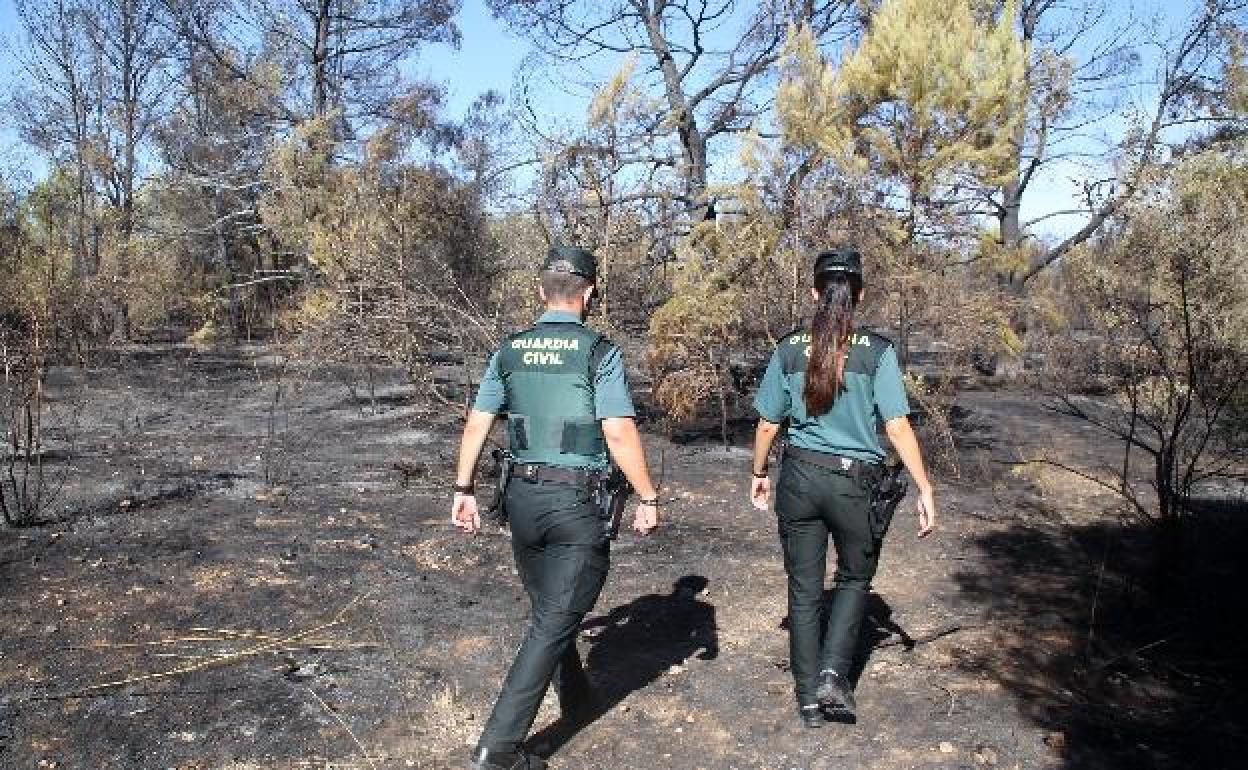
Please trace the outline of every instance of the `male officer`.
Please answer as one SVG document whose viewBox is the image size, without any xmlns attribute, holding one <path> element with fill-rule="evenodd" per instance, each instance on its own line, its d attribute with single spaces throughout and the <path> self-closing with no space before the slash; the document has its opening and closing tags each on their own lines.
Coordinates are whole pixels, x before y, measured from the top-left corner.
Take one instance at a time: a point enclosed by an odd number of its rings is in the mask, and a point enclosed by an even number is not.
<svg viewBox="0 0 1248 770">
<path fill-rule="evenodd" d="M 550 249 L 541 269 L 539 293 L 547 309 L 533 327 L 506 338 L 489 363 L 464 431 L 458 460 L 452 518 L 457 527 L 472 534 L 481 527 L 473 484 L 476 462 L 497 415 L 507 414 L 507 431 L 515 465 L 503 498 L 518 572 L 531 601 L 531 622 L 469 764 L 475 770 L 542 768 L 545 762 L 521 747 L 553 677 L 563 713 L 576 719 L 591 708 L 589 686 L 573 641 L 582 619 L 597 601 L 609 566 L 609 543 L 601 514 L 591 500 L 590 485 L 609 465 L 608 452 L 641 498 L 632 525 L 639 534 L 649 534 L 658 524 L 657 493 L 647 470 L 619 348 L 582 324 L 595 289 L 596 259 L 588 250 L 558 245 Z"/>
</svg>

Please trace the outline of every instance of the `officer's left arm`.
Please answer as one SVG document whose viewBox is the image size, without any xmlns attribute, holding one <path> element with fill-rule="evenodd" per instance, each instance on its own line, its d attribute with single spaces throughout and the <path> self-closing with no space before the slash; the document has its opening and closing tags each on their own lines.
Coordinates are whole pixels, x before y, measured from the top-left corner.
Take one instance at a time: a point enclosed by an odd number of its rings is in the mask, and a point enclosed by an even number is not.
<svg viewBox="0 0 1248 770">
<path fill-rule="evenodd" d="M 750 490 L 751 503 L 759 510 L 767 511 L 771 491 L 768 473 L 768 459 L 780 426 L 790 411 L 791 398 L 778 349 L 771 357 L 755 398 L 755 408 L 760 417 L 756 430 L 752 463 L 752 478 Z"/>
<path fill-rule="evenodd" d="M 495 414 L 474 409 L 470 413 L 465 426 L 459 453 L 455 482 L 458 487 L 471 487 L 474 483 L 477 462 L 496 418 Z M 455 492 L 452 510 L 452 518 L 456 526 L 470 533 L 480 530 L 480 518 L 474 494 Z"/>
<path fill-rule="evenodd" d="M 780 427 L 778 423 L 771 422 L 765 418 L 760 417 L 756 430 L 753 453 L 751 491 L 750 495 L 752 504 L 759 510 L 767 511 L 770 497 L 770 480 L 768 474 L 768 459 Z"/>
<path fill-rule="evenodd" d="M 473 407 L 467 419 L 461 444 L 456 473 L 456 485 L 465 488 L 473 486 L 477 461 L 497 415 L 506 409 L 505 389 L 498 368 L 498 353 L 490 358 L 482 378 Z M 452 506 L 452 519 L 456 526 L 468 532 L 474 532 L 481 528 L 475 495 L 456 492 Z"/>
</svg>

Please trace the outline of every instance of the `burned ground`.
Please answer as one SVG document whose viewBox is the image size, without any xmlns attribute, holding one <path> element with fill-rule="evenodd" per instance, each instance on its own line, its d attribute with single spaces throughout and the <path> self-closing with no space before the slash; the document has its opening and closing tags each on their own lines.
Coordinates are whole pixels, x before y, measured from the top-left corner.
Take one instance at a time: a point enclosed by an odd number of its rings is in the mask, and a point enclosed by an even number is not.
<svg viewBox="0 0 1248 770">
<path fill-rule="evenodd" d="M 503 532 L 461 537 L 448 525 L 445 489 L 457 433 L 454 405 L 424 405 L 394 376 L 370 393 L 347 387 L 352 377 L 284 370 L 267 359 L 174 351 L 122 367 L 56 370 L 52 386 L 72 441 L 48 462 L 67 481 L 50 522 L 1 534 L 0 768 L 458 768 L 476 736 L 523 628 L 526 609 Z M 1049 412 L 1024 393 L 970 392 L 963 394 L 963 477 L 941 482 L 942 527 L 932 540 L 915 540 L 913 516 L 901 515 L 886 548 L 862 648 L 859 723 L 809 731 L 796 728 L 787 665 L 783 576 L 772 518 L 744 502 L 745 450 L 647 437 L 651 458 L 673 499 L 664 528 L 650 539 L 620 538 L 607 587 L 577 642 L 608 709 L 580 730 L 561 723 L 548 701 L 533 740 L 557 768 L 1227 768 L 1241 766 L 1244 672 L 1235 622 L 1245 602 L 1228 588 L 1243 583 L 1233 511 L 1214 511 L 1207 533 L 1183 550 L 1191 557 L 1156 578 L 1157 541 L 1119 522 L 1111 495 L 1045 466 L 1008 464 L 1052 452 L 1089 467 L 1109 450 L 1093 432 Z"/>
</svg>

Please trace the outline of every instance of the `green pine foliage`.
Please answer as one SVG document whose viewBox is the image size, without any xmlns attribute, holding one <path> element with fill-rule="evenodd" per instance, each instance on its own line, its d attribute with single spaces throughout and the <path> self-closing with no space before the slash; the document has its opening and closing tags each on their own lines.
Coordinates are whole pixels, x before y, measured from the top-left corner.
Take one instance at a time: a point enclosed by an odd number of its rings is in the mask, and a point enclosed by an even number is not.
<svg viewBox="0 0 1248 770">
<path fill-rule="evenodd" d="M 787 143 L 817 151 L 823 160 L 847 172 L 871 175 L 897 183 L 898 192 L 917 203 L 933 197 L 962 174 L 989 182 L 1009 172 L 1012 163 L 1011 138 L 1024 110 L 1022 84 L 1025 53 L 1013 30 L 1014 4 L 1010 2 L 995 19 L 983 19 L 968 0 L 886 0 L 874 15 L 863 42 L 837 66 L 824 58 L 807 28 L 794 29 L 788 44 L 788 72 L 777 93 L 777 110 Z"/>
<path fill-rule="evenodd" d="M 853 189 L 867 210 L 882 248 L 876 251 L 872 284 L 889 288 L 888 306 L 897 326 L 903 364 L 908 357 L 910 336 L 918 329 L 934 330 L 951 311 L 949 289 L 963 285 L 949 271 L 975 244 L 979 216 L 966 191 L 1002 184 L 1012 170 L 1015 156 L 1014 139 L 1026 105 L 1023 78 L 1026 53 L 1013 28 L 1016 9 L 1012 1 L 993 14 L 985 4 L 962 0 L 885 0 L 874 13 L 864 38 L 838 65 L 825 58 L 809 29 L 793 28 L 788 43 L 784 77 L 777 92 L 777 112 L 786 145 L 806 155 L 807 164 Z M 992 301 L 991 292 L 974 280 L 961 287 L 978 295 L 976 302 Z M 1000 312 L 977 309 L 976 317 L 1000 316 Z"/>
</svg>

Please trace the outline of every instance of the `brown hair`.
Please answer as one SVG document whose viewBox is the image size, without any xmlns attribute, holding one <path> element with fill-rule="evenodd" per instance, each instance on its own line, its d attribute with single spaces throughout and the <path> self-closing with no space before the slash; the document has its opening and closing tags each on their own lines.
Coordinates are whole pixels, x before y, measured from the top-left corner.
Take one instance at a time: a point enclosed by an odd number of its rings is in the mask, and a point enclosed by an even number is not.
<svg viewBox="0 0 1248 770">
<path fill-rule="evenodd" d="M 540 273 L 541 286 L 547 302 L 568 302 L 579 298 L 586 288 L 592 285 L 591 281 L 577 274 L 569 272 L 545 270 Z"/>
<path fill-rule="evenodd" d="M 828 412 L 843 388 L 845 363 L 853 328 L 854 312 L 862 286 L 861 276 L 844 272 L 829 272 L 817 276 L 815 289 L 820 293 L 819 305 L 812 324 L 810 357 L 805 377 L 803 396 L 807 413 L 813 418 Z"/>
</svg>

